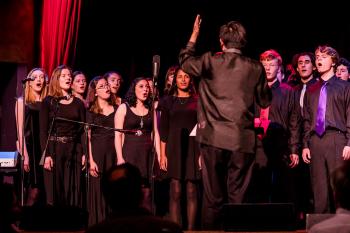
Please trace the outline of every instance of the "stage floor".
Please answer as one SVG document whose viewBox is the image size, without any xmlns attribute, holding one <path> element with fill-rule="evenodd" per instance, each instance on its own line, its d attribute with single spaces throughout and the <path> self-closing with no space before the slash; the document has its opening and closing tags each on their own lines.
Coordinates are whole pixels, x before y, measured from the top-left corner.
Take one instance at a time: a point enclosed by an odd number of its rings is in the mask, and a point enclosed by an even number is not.
<svg viewBox="0 0 350 233">
<path fill-rule="evenodd" d="M 184 231 L 184 233 L 222 233 L 225 231 Z M 271 233 L 307 233 L 307 231 L 305 230 L 299 230 L 295 231 L 274 231 Z M 63 232 L 59 231 L 45 231 L 47 232 L 39 231 L 24 231 L 21 233 L 63 233 Z M 224 232 L 227 233 L 270 233 L 267 231 L 262 231 L 260 232 L 256 231 L 254 232 Z M 84 233 L 84 231 L 76 231 L 70 232 L 64 231 L 64 232 L 65 233 Z"/>
</svg>

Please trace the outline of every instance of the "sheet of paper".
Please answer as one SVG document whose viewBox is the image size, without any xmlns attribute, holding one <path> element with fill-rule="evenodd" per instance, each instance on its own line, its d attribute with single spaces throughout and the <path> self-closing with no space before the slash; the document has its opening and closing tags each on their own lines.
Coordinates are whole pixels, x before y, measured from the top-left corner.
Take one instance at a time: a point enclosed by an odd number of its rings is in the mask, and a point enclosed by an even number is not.
<svg viewBox="0 0 350 233">
<path fill-rule="evenodd" d="M 196 136 L 197 124 L 196 124 L 192 130 L 189 136 Z"/>
</svg>

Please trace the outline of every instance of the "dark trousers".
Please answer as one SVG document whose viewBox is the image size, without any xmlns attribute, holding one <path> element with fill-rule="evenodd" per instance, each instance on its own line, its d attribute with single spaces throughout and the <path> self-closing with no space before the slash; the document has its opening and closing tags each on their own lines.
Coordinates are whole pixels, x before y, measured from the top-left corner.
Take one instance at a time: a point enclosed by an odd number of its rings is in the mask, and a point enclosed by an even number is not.
<svg viewBox="0 0 350 233">
<path fill-rule="evenodd" d="M 250 154 L 230 151 L 212 146 L 201 144 L 202 166 L 202 174 L 204 194 L 203 198 L 202 227 L 204 230 L 215 229 L 220 229 L 222 222 L 221 210 L 224 203 L 242 203 L 244 199 L 251 177 L 254 158 L 254 154 Z"/>
<path fill-rule="evenodd" d="M 332 171 L 343 162 L 342 153 L 347 140 L 344 134 L 340 132 L 336 131 L 326 131 L 326 133 L 321 137 L 313 135 L 310 140 L 310 144 L 311 161 L 310 168 L 311 182 L 313 190 L 314 204 L 314 213 L 329 213 L 335 210 L 333 194 L 330 184 L 330 176 Z"/>
<path fill-rule="evenodd" d="M 76 143 L 72 142 L 64 143 L 56 142 L 54 149 L 55 153 L 52 157 L 54 163 L 52 171 L 44 170 L 44 180 L 45 188 L 46 192 L 47 204 L 52 205 L 58 205 L 65 206 L 69 205 L 74 206 L 80 206 L 82 201 L 81 200 L 81 195 L 80 191 L 81 186 L 80 182 L 81 172 L 82 167 L 81 164 L 81 154 L 77 154 L 76 149 Z"/>
</svg>

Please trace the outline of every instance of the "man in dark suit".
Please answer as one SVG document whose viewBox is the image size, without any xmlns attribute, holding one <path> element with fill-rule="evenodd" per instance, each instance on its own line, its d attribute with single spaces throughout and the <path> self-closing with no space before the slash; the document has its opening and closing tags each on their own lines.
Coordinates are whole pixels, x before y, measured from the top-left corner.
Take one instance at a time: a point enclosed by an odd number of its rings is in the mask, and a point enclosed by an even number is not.
<svg viewBox="0 0 350 233">
<path fill-rule="evenodd" d="M 190 75 L 201 78 L 199 89 L 198 120 L 197 139 L 201 144 L 202 170 L 204 190 L 202 223 L 203 229 L 220 229 L 221 221 L 220 215 L 222 205 L 227 201 L 231 203 L 240 203 L 244 201 L 246 191 L 250 181 L 255 150 L 254 109 L 254 102 L 265 109 L 271 102 L 271 92 L 267 84 L 263 67 L 260 63 L 242 55 L 241 50 L 246 43 L 245 28 L 238 22 L 232 21 L 222 26 L 219 35 L 222 53 L 213 54 L 209 52 L 198 57 L 194 56 L 195 52 L 195 45 L 199 33 L 201 18 L 197 15 L 194 25 L 192 34 L 186 48 L 182 49 L 179 56 L 179 62 L 183 70 Z"/>
<path fill-rule="evenodd" d="M 350 160 L 350 83 L 339 79 L 334 75 L 335 67 L 340 57 L 334 48 L 327 46 L 320 46 L 315 50 L 316 60 L 316 66 L 320 76 L 320 80 L 308 88 L 305 95 L 304 100 L 303 112 L 304 124 L 303 150 L 302 155 L 304 162 L 310 163 L 311 171 L 311 181 L 314 195 L 314 213 L 328 213 L 333 212 L 335 208 L 332 196 L 333 191 L 330 187 L 330 173 L 345 160 Z"/>
<path fill-rule="evenodd" d="M 137 167 L 127 163 L 115 166 L 111 168 L 103 178 L 103 193 L 107 202 L 111 208 L 112 212 L 110 216 L 106 220 L 91 227 L 85 232 L 90 233 L 98 233 L 102 232 L 109 233 L 127 233 L 131 232 L 136 233 L 160 233 L 164 232 L 171 233 L 181 233 L 182 231 L 177 224 L 152 215 L 145 209 L 141 208 L 142 194 L 142 181 L 140 172 Z"/>
</svg>

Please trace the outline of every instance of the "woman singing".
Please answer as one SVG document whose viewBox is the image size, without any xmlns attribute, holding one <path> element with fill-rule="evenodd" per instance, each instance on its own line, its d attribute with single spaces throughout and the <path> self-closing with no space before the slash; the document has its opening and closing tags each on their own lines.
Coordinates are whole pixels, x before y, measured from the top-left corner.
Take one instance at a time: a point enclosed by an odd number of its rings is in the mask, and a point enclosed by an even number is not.
<svg viewBox="0 0 350 233">
<path fill-rule="evenodd" d="M 114 143 L 114 131 L 98 127 L 91 127 L 89 133 L 89 150 L 90 174 L 91 176 L 89 190 L 89 225 L 95 224 L 105 219 L 108 212 L 107 206 L 101 191 L 101 177 L 116 163 L 116 153 Z M 87 121 L 88 123 L 111 128 L 114 128 L 114 117 L 116 110 L 114 103 L 114 97 L 111 93 L 109 85 L 106 79 L 100 76 L 98 76 L 91 81 L 89 85 L 87 99 L 89 103 L 89 111 L 87 114 Z"/>
<path fill-rule="evenodd" d="M 18 98 L 15 109 L 18 140 L 17 149 L 22 154 L 22 145 L 23 122 L 24 126 L 24 171 L 26 172 L 25 181 L 25 187 L 27 191 L 26 205 L 30 206 L 38 202 L 44 202 L 44 187 L 42 167 L 39 164 L 41 156 L 39 124 L 39 113 L 42 101 L 46 96 L 47 92 L 46 83 L 46 75 L 43 69 L 39 68 L 33 68 L 26 77 L 32 80 L 25 83 L 24 96 L 24 102 L 22 98 Z M 23 112 L 23 103 L 25 108 Z"/>
<path fill-rule="evenodd" d="M 148 82 L 145 78 L 136 78 L 132 83 L 126 95 L 126 102 L 120 105 L 115 116 L 115 127 L 119 129 L 132 130 L 140 130 L 141 133 L 126 133 L 124 134 L 116 131 L 115 138 L 115 146 L 117 154 L 117 163 L 120 164 L 127 162 L 137 166 L 141 172 L 143 179 L 144 207 L 150 210 L 152 209 L 151 205 L 150 174 L 151 176 L 152 148 L 153 146 L 151 138 L 152 126 L 151 100 L 150 95 L 150 88 Z"/>
<path fill-rule="evenodd" d="M 72 121 L 76 121 L 85 122 L 85 108 L 83 102 L 70 94 L 72 82 L 72 73 L 70 68 L 64 65 L 60 65 L 54 70 L 50 80 L 48 96 L 44 99 L 42 109 L 40 113 L 40 121 L 41 147 L 45 154 L 44 171 L 45 186 L 47 199 L 47 203 L 51 205 L 64 205 L 79 206 L 81 203 L 80 186 L 80 177 L 82 166 L 82 128 L 80 124 Z"/>
</svg>

